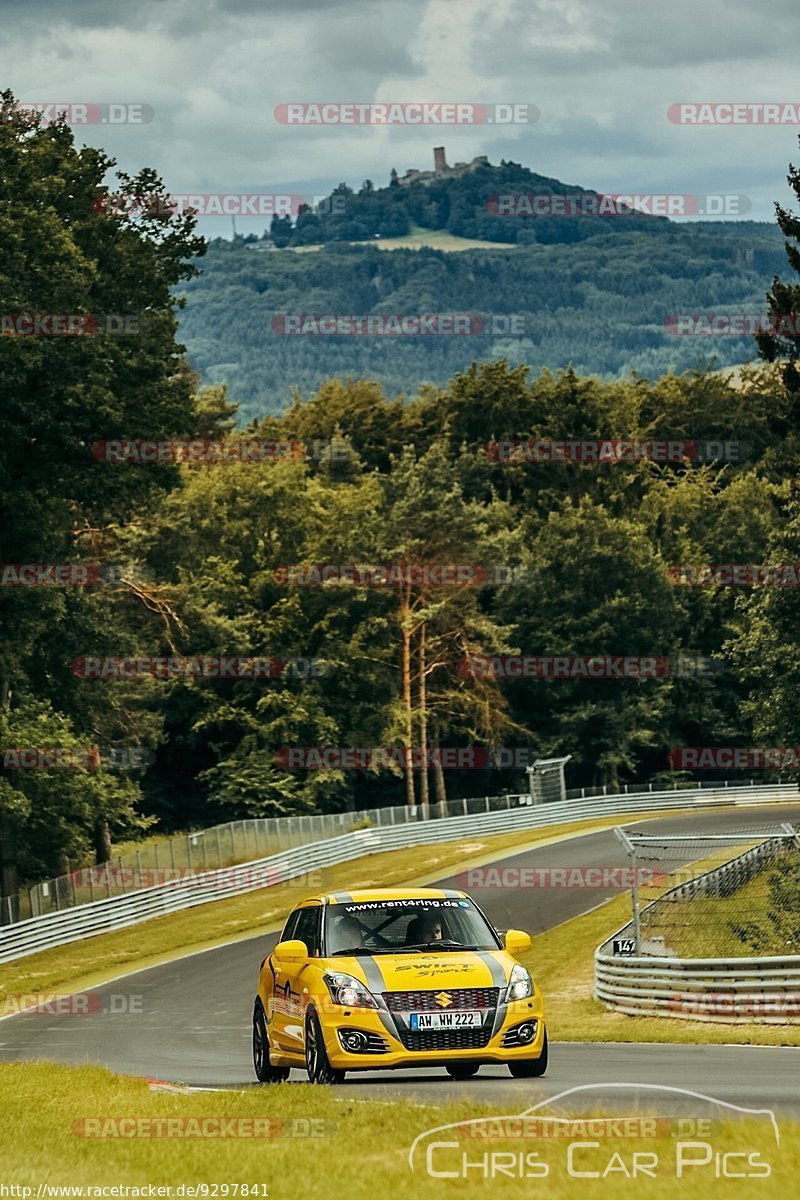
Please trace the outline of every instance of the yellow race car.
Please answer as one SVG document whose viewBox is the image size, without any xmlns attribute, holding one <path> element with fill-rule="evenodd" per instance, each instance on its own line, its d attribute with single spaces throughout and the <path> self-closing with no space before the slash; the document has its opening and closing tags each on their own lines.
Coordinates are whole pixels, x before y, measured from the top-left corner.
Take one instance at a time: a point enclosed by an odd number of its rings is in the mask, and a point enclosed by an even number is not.
<svg viewBox="0 0 800 1200">
<path fill-rule="evenodd" d="M 514 959 L 532 946 L 529 934 L 509 929 L 502 940 L 475 902 L 462 891 L 429 889 L 389 890 L 326 894 L 305 899 L 293 910 L 272 953 L 262 963 L 253 1016 L 253 1051 L 256 1076 L 262 1082 L 285 1081 L 291 1068 L 305 1068 L 312 1083 L 340 1083 L 348 1070 L 443 1066 L 456 1079 L 470 1078 L 486 1063 L 504 1063 L 515 1077 L 543 1076 L 549 1059 L 542 997 L 526 968 Z"/>
</svg>

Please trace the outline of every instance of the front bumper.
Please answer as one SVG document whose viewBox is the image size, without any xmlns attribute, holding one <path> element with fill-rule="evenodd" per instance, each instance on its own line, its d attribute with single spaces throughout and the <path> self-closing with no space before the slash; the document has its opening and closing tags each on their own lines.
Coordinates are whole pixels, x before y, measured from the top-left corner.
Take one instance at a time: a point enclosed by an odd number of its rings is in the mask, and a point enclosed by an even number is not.
<svg viewBox="0 0 800 1200">
<path fill-rule="evenodd" d="M 430 1037 L 431 1046 L 423 1048 L 424 1038 L 408 1039 L 416 1042 L 413 1049 L 402 1041 L 401 1023 L 394 1019 L 395 1015 L 382 1010 L 360 1009 L 328 1011 L 320 1015 L 327 1056 L 333 1068 L 351 1071 L 433 1066 L 459 1062 L 488 1063 L 504 1063 L 540 1057 L 544 1046 L 545 1028 L 543 1005 L 538 995 L 502 1006 L 496 1015 L 491 1015 L 492 1032 L 488 1038 L 465 1037 L 460 1045 L 458 1037 Z M 537 1022 L 535 1037 L 523 1044 L 505 1045 L 506 1034 L 527 1022 Z M 372 1049 L 367 1052 L 351 1052 L 344 1047 L 340 1033 L 362 1031 Z M 380 1053 L 374 1048 L 381 1044 L 386 1047 Z M 476 1041 L 484 1041 L 482 1045 L 468 1044 Z"/>
</svg>

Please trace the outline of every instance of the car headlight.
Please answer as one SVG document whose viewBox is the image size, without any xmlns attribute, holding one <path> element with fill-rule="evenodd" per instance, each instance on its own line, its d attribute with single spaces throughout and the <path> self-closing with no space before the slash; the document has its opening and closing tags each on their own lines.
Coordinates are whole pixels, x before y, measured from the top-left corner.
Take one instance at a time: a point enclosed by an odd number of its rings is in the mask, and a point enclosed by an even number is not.
<svg viewBox="0 0 800 1200">
<path fill-rule="evenodd" d="M 378 1008 L 374 998 L 362 983 L 351 975 L 344 973 L 325 973 L 324 978 L 333 1003 L 348 1008 Z"/>
<path fill-rule="evenodd" d="M 534 994 L 534 984 L 532 978 L 528 971 L 521 964 L 515 964 L 510 975 L 505 999 L 506 1003 L 527 998 Z"/>
</svg>

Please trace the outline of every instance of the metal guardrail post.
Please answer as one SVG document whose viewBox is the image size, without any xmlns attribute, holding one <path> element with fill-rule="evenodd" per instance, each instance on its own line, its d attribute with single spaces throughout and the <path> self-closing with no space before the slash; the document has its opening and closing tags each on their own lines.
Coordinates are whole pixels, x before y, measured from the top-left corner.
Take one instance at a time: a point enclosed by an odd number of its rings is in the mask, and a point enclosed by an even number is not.
<svg viewBox="0 0 800 1200">
<path fill-rule="evenodd" d="M 634 954 L 638 956 L 640 945 L 640 916 L 638 890 L 638 878 L 637 863 L 635 847 L 621 827 L 615 827 L 614 833 L 625 849 L 631 863 L 631 885 L 632 915 L 634 946 Z"/>
</svg>

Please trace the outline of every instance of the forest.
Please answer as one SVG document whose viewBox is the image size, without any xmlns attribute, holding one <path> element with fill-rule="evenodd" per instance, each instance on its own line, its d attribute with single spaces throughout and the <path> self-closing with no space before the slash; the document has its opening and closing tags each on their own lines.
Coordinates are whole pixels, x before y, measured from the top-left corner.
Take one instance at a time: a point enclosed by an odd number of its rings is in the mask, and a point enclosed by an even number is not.
<svg viewBox="0 0 800 1200">
<path fill-rule="evenodd" d="M 202 271 L 180 290 L 188 302 L 180 317 L 180 337 L 204 384 L 225 383 L 243 418 L 280 412 L 296 390 L 308 397 L 330 376 L 376 379 L 390 397 L 414 395 L 423 385 L 445 386 L 454 373 L 472 360 L 524 363 L 535 371 L 573 368 L 578 374 L 618 380 L 634 372 L 654 379 L 668 371 L 733 365 L 754 357 L 753 339 L 746 331 L 717 334 L 679 332 L 675 315 L 720 313 L 765 314 L 769 283 L 786 265 L 779 229 L 756 222 L 676 223 L 649 217 L 646 229 L 632 230 L 624 217 L 614 233 L 602 222 L 576 218 L 577 224 L 602 226 L 582 241 L 451 252 L 434 248 L 381 250 L 374 246 L 332 241 L 314 251 L 269 250 L 259 241 L 213 239 L 200 266 Z M 344 316 L 465 313 L 471 318 L 466 335 L 396 335 L 331 332 L 287 334 L 287 318 L 300 314 Z"/>
<path fill-rule="evenodd" d="M 300 281 L 307 309 L 323 310 L 343 276 L 359 281 L 361 310 L 379 287 L 389 309 L 446 303 L 478 307 L 480 288 L 465 292 L 473 256 L 340 251 L 260 256 L 237 245 L 206 250 L 190 215 L 106 216 L 91 205 L 111 166 L 101 151 L 77 149 L 67 126 L 41 127 L 31 118 L 0 121 L 3 176 L 0 236 L 8 248 L 1 285 L 4 311 L 139 315 L 127 333 L 100 322 L 83 336 L 0 337 L 0 532 L 4 570 L 0 596 L 0 838 L 4 892 L 109 853 L 113 842 L 149 829 L 173 830 L 244 816 L 343 810 L 525 788 L 524 758 L 570 753 L 570 786 L 690 777 L 673 754 L 678 747 L 797 744 L 800 599 L 784 573 L 720 571 L 720 565 L 800 563 L 800 511 L 796 481 L 800 412 L 797 340 L 763 335 L 750 351 L 765 361 L 731 378 L 703 369 L 608 379 L 490 356 L 468 342 L 440 365 L 445 378 L 397 397 L 376 372 L 336 373 L 309 390 L 300 371 L 294 395 L 279 413 L 257 400 L 241 411 L 222 379 L 204 384 L 179 322 L 199 308 L 205 321 L 232 323 L 268 259 L 285 304 Z M 712 285 L 705 254 L 719 253 L 718 294 L 771 268 L 767 235 L 677 231 L 643 243 L 635 308 L 671 263 L 705 288 Z M 485 261 L 503 305 L 512 306 L 526 260 L 567 306 L 580 290 L 520 251 Z M 606 265 L 598 280 L 621 295 L 638 259 L 632 244 L 587 241 L 579 251 Z M 796 286 L 775 281 L 768 303 L 773 314 L 799 312 Z M 116 184 L 136 196 L 164 185 L 147 169 Z M 667 285 L 672 312 L 692 305 L 677 277 Z M 599 659 L 656 663 L 636 670 L 588 668 Z M 607 326 L 597 352 L 625 355 Z M 797 243 L 800 226 L 785 212 L 780 233 Z M 205 303 L 196 290 L 199 264 L 205 263 Z M 144 439 L 156 453 L 122 453 Z M 305 287 L 308 272 L 319 272 L 315 293 Z M 527 453 L 538 445 L 574 449 Z M 696 258 L 681 251 L 695 238 Z"/>
</svg>

